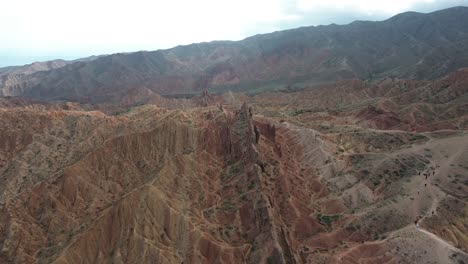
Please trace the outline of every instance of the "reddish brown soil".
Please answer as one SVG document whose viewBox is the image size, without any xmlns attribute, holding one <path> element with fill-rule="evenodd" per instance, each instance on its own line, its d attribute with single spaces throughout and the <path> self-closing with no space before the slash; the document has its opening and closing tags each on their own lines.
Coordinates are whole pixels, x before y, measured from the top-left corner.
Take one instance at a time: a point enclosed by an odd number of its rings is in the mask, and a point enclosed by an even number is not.
<svg viewBox="0 0 468 264">
<path fill-rule="evenodd" d="M 154 103 L 130 108 L 119 105 L 120 113 L 112 115 L 110 105 L 53 104 L 14 99 L 3 99 L 0 112 L 0 263 L 433 263 L 467 262 L 467 186 L 463 177 L 468 171 L 468 135 L 464 129 L 464 103 L 466 71 L 462 71 L 431 84 L 390 80 L 371 85 L 359 81 L 334 86 L 291 93 L 272 93 L 249 97 L 237 94 L 211 95 L 207 93 L 191 99 L 171 99 L 154 96 Z M 430 96 L 422 105 L 421 100 L 404 99 L 401 94 L 420 94 L 427 91 Z M 349 99 L 349 104 L 336 104 L 340 97 Z M 403 93 L 394 86 L 407 85 Z M 430 116 L 437 109 L 445 113 Z M 417 217 L 421 229 L 413 225 Z M 136 100 L 129 95 L 129 105 Z"/>
</svg>

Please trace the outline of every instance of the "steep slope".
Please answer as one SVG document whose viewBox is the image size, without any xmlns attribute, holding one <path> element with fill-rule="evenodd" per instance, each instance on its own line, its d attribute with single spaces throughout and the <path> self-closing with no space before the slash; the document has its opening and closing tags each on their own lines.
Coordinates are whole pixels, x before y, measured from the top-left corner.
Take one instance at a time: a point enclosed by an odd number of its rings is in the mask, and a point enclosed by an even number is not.
<svg viewBox="0 0 468 264">
<path fill-rule="evenodd" d="M 35 62 L 27 65 L 21 66 L 15 66 L 0 68 L 0 96 L 15 96 L 23 94 L 24 90 L 23 89 L 28 86 L 28 83 L 33 79 L 31 75 L 38 72 L 42 72 L 60 68 L 68 64 L 76 62 L 88 62 L 94 60 L 99 56 L 93 56 L 71 61 L 61 60 L 56 60 L 41 62 Z"/>
<path fill-rule="evenodd" d="M 274 111 L 281 115 L 282 104 L 273 103 L 277 109 L 261 104 L 237 106 L 248 97 L 237 95 L 217 97 L 204 93 L 203 108 L 195 102 L 183 105 L 184 110 L 159 108 L 153 105 L 140 106 L 113 117 L 96 111 L 66 110 L 57 107 L 28 106 L 26 101 L 16 105 L 7 104 L 0 110 L 0 160 L 0 263 L 312 263 L 459 263 L 468 261 L 466 242 L 466 194 L 468 190 L 462 176 L 466 171 L 468 137 L 465 131 L 448 130 L 430 133 L 417 133 L 369 128 L 366 123 L 344 124 L 334 120 L 331 130 L 323 127 L 312 128 L 314 122 L 323 123 L 323 116 L 300 117 L 311 113 L 287 116 L 263 115 Z M 415 219 L 419 219 L 422 230 L 414 226 Z"/>
<path fill-rule="evenodd" d="M 55 61 L 39 62 L 35 62 L 31 64 L 23 66 L 8 67 L 4 68 L 0 68 L 0 87 L 4 87 L 0 91 L 0 96 L 14 96 L 19 95 L 23 93 L 23 89 L 28 81 L 30 77 L 29 75 L 37 72 L 46 71 L 63 67 L 68 63 L 63 60 L 53 60 Z"/>
<path fill-rule="evenodd" d="M 34 142 L 17 139 L 27 145 L 15 150 L 6 145 L 6 164 L 2 176 L 2 216 L 0 238 L 2 246 L 1 262 L 30 262 L 82 263 L 110 262 L 139 263 L 148 261 L 165 262 L 220 262 L 229 263 L 266 258 L 270 254 L 284 259 L 284 253 L 274 226 L 263 195 L 254 191 L 259 187 L 260 168 L 256 164 L 255 135 L 248 107 L 244 106 L 236 115 L 218 110 L 208 121 L 204 116 L 212 111 L 192 112 L 168 111 L 152 107 L 144 107 L 124 117 L 108 117 L 98 113 L 84 112 L 45 112 L 28 114 L 43 116 L 47 122 L 38 121 L 43 126 L 41 131 L 29 131 L 36 134 Z M 221 182 L 235 175 L 236 192 L 228 190 Z M 14 108 L 5 112 L 6 117 L 16 117 L 18 126 L 25 121 Z M 252 244 L 260 245 L 255 253 L 247 254 Z M 241 190 L 246 191 L 243 199 L 236 195 Z"/>
<path fill-rule="evenodd" d="M 5 94 L 51 100 L 79 100 L 87 102 L 119 102 L 129 89 L 145 92 L 149 90 L 160 95 L 198 93 L 205 89 L 220 90 L 230 89 L 247 90 L 251 92 L 280 88 L 292 84 L 300 85 L 320 83 L 352 78 L 365 79 L 374 79 L 388 76 L 415 79 L 431 79 L 440 77 L 459 68 L 468 66 L 468 7 L 456 7 L 428 14 L 412 13 L 405 13 L 380 22 L 366 22 L 358 21 L 342 26 L 335 25 L 301 28 L 254 36 L 238 42 L 214 42 L 188 45 L 166 50 L 111 55 L 102 57 L 90 62 L 79 62 L 46 72 L 39 72 L 12 84 L 4 84 L 0 89 Z M 19 88 L 13 90 L 12 85 Z"/>
</svg>

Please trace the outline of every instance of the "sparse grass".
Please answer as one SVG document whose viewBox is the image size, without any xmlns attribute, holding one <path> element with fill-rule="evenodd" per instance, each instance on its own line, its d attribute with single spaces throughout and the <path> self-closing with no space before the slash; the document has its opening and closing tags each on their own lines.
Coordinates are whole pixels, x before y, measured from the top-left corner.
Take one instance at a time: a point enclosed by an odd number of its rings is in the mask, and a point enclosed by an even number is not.
<svg viewBox="0 0 468 264">
<path fill-rule="evenodd" d="M 203 191 L 200 193 L 198 200 L 200 204 L 201 203 L 204 201 L 205 195 Z"/>
<path fill-rule="evenodd" d="M 414 134 L 412 135 L 410 140 L 414 141 L 419 140 L 426 139 L 426 136 L 418 134 Z"/>
<path fill-rule="evenodd" d="M 244 193 L 242 194 L 241 194 L 240 198 L 242 199 L 240 200 L 247 201 L 248 201 L 247 195 Z"/>
<path fill-rule="evenodd" d="M 227 180 L 236 175 L 241 171 L 242 164 L 240 162 L 231 165 L 222 173 L 221 178 L 223 181 L 226 180 Z"/>
<path fill-rule="evenodd" d="M 313 111 L 309 109 L 294 109 L 293 111 L 288 114 L 291 116 L 296 116 L 301 115 L 305 113 L 309 113 Z"/>
<path fill-rule="evenodd" d="M 228 211 L 234 209 L 234 207 L 230 200 L 231 199 L 226 199 L 223 201 L 222 208 L 223 210 L 227 210 Z"/>
</svg>

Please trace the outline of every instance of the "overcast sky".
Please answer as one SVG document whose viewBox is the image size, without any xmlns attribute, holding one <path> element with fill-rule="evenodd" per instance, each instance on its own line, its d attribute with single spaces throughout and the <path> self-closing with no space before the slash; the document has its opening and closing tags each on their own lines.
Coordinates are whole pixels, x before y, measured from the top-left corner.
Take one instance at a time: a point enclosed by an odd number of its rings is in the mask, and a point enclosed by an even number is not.
<svg viewBox="0 0 468 264">
<path fill-rule="evenodd" d="M 458 5 L 468 6 L 468 0 L 305 0 L 82 0 L 0 0 L 0 66 L 17 65 L 58 58 L 72 59 L 94 55 L 143 50 L 153 50 L 198 42 L 217 40 L 239 40 L 255 34 L 310 25 L 346 24 L 356 20 L 382 20 L 405 11 L 429 12 Z"/>
</svg>

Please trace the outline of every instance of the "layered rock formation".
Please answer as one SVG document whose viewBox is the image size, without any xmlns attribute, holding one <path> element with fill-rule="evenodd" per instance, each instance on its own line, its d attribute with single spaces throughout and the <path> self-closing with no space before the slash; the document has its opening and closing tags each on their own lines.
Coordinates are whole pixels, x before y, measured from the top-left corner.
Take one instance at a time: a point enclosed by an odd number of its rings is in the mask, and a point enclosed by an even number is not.
<svg viewBox="0 0 468 264">
<path fill-rule="evenodd" d="M 466 8 L 455 8 L 427 14 L 404 13 L 382 22 L 357 22 L 344 26 L 311 27 L 257 36 L 238 42 L 217 42 L 191 45 L 162 51 L 118 54 L 71 63 L 62 61 L 0 70 L 0 131 L 0 263 L 353 263 L 468 263 L 468 212 L 466 176 L 468 172 L 468 76 L 466 56 L 467 22 Z M 208 93 L 208 88 L 219 91 L 229 88 L 248 90 L 248 94 L 228 92 L 219 94 Z"/>
<path fill-rule="evenodd" d="M 447 263 L 467 260 L 463 230 L 466 220 L 463 197 L 467 187 L 447 180 L 446 175 L 463 174 L 464 167 L 450 167 L 466 158 L 466 133 L 452 134 L 421 134 L 405 132 L 381 132 L 357 126 L 352 130 L 338 122 L 335 130 L 311 129 L 304 119 L 268 117 L 257 114 L 272 111 L 268 106 L 243 104 L 241 108 L 206 93 L 201 99 L 196 98 L 185 110 L 161 108 L 149 105 L 132 108 L 128 112 L 114 116 L 82 109 L 66 110 L 60 106 L 38 106 L 27 102 L 4 104 L 1 112 L 1 176 L 0 263 L 305 263 L 408 262 L 437 260 Z M 424 214 L 423 227 L 445 240 L 434 239 L 414 228 L 413 221 L 418 214 Z M 421 187 L 425 179 L 417 171 L 432 171 L 433 167 L 437 173 L 430 180 L 430 187 Z M 459 206 L 443 222 L 440 217 L 453 206 Z M 428 247 L 446 253 L 436 255 Z M 198 102 L 209 102 L 207 106 L 197 107 Z M 455 154 L 448 153 L 448 149 L 457 150 Z"/>
<path fill-rule="evenodd" d="M 190 118 L 178 111 L 170 112 L 155 108 L 140 109 L 137 116 L 118 118 L 88 113 L 63 112 L 41 115 L 44 121 L 38 118 L 39 128 L 36 139 L 34 143 L 19 138 L 15 140 L 27 145 L 12 149 L 14 138 L 7 141 L 5 158 L 7 165 L 3 173 L 4 185 L 2 199 L 2 262 L 42 262 L 71 263 L 84 262 L 93 263 L 190 262 L 217 262 L 232 263 L 245 261 L 256 262 L 270 255 L 285 258 L 265 195 L 259 192 L 261 175 L 255 143 L 255 134 L 249 109 L 245 106 L 236 114 L 217 112 L 209 121 L 204 117 L 208 112 L 194 112 Z M 149 124 L 134 130 L 143 120 L 141 115 L 152 118 Z M 77 126 L 84 122 L 86 129 Z M 76 144 L 65 144 L 65 139 Z M 13 155 L 22 150 L 23 155 Z M 250 253 L 254 244 L 257 248 Z"/>
</svg>

